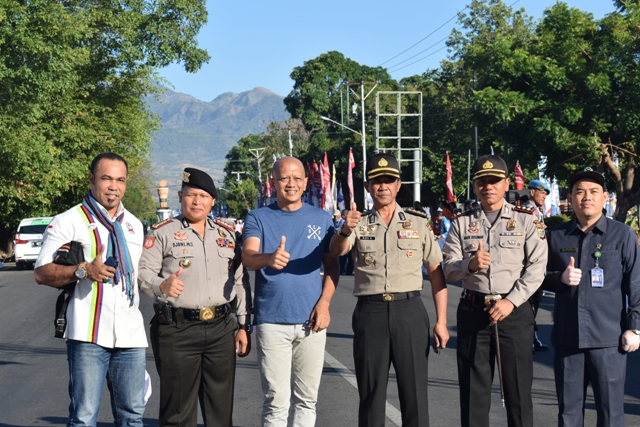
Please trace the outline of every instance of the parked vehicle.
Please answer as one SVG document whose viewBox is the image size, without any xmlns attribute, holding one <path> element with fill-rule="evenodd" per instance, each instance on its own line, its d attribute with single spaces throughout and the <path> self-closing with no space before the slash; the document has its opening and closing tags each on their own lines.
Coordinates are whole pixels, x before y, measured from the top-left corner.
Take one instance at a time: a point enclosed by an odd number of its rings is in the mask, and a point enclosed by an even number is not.
<svg viewBox="0 0 640 427">
<path fill-rule="evenodd" d="M 43 234 L 53 218 L 51 217 L 41 217 L 37 218 L 28 218 L 21 221 L 14 239 L 14 250 L 17 270 L 22 270 L 28 266 L 32 267 L 39 255 L 42 246 Z"/>
</svg>

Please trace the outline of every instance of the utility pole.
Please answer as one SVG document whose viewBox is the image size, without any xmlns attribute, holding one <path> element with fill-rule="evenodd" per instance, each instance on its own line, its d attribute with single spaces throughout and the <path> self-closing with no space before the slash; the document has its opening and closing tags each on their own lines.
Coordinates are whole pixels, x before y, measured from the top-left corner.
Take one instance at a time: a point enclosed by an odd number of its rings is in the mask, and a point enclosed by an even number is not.
<svg viewBox="0 0 640 427">
<path fill-rule="evenodd" d="M 366 82 L 364 81 L 351 83 L 347 81 L 347 85 L 349 89 L 356 97 L 360 97 L 361 104 L 362 128 L 361 134 L 362 138 L 363 168 L 363 181 L 366 181 L 366 163 L 367 159 L 366 150 L 366 140 L 365 117 L 365 99 L 374 91 L 378 84 L 377 82 Z M 374 85 L 372 89 L 365 96 L 364 91 L 364 85 Z M 351 89 L 351 86 L 356 86 L 360 84 L 360 95 Z M 363 207 L 366 207 L 366 199 L 367 191 L 365 187 L 364 192 L 364 200 Z"/>
<path fill-rule="evenodd" d="M 287 130 L 288 132 L 289 153 L 289 156 L 293 157 L 292 148 L 293 150 L 292 138 L 291 131 L 294 130 L 298 130 L 299 128 L 298 126 L 294 127 L 289 126 L 285 127 L 281 127 L 280 129 L 283 130 Z"/>
<path fill-rule="evenodd" d="M 260 184 L 262 187 L 261 166 L 262 154 L 266 148 L 262 147 L 264 148 L 255 148 L 249 149 L 249 153 L 253 154 L 257 161 L 258 167 L 258 176 Z"/>
<path fill-rule="evenodd" d="M 243 171 L 234 171 L 230 173 L 232 174 L 236 174 L 237 176 L 237 182 L 240 182 L 240 178 L 238 177 L 242 174 L 244 174 L 247 172 Z"/>
<path fill-rule="evenodd" d="M 475 159 L 479 158 L 478 157 L 478 134 L 477 117 L 474 123 L 474 135 L 475 155 Z M 474 70 L 473 77 L 473 85 L 474 91 L 476 88 L 476 73 Z M 477 105 L 474 104 L 474 111 L 477 111 Z"/>
</svg>

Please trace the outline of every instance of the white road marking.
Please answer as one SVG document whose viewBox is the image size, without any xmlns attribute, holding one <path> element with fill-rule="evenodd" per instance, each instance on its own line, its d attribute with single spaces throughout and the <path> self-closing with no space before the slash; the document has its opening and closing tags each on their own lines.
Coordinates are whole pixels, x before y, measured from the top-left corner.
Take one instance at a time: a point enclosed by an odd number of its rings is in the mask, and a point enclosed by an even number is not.
<svg viewBox="0 0 640 427">
<path fill-rule="evenodd" d="M 355 374 L 352 372 L 345 366 L 326 351 L 325 352 L 325 362 L 346 380 L 350 384 L 357 389 L 357 382 Z M 394 407 L 387 401 L 386 404 L 386 417 L 390 420 L 397 426 L 401 426 L 402 424 L 401 412 Z"/>
</svg>

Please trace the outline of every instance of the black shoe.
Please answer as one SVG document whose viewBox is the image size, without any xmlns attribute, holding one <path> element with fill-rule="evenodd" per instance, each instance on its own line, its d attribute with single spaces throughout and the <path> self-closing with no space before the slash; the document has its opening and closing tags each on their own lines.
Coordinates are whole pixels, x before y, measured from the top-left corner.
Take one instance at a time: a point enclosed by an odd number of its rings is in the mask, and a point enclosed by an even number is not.
<svg viewBox="0 0 640 427">
<path fill-rule="evenodd" d="M 541 352 L 546 351 L 548 350 L 548 346 L 543 344 L 537 337 L 537 336 L 534 337 L 533 350 L 535 351 L 539 351 Z"/>
</svg>

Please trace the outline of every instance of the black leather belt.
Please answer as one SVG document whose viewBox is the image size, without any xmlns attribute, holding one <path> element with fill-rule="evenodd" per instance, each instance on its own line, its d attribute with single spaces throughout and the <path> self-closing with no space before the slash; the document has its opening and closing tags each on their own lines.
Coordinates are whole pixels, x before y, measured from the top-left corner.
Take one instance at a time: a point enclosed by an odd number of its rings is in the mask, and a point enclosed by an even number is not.
<svg viewBox="0 0 640 427">
<path fill-rule="evenodd" d="M 178 314 L 182 313 L 183 319 L 191 321 L 205 321 L 212 320 L 216 318 L 224 316 L 231 311 L 230 304 L 226 303 L 228 304 L 219 305 L 211 307 L 207 307 L 198 309 L 178 308 L 172 308 L 174 319 Z"/>
<path fill-rule="evenodd" d="M 358 296 L 358 301 L 388 302 L 391 302 L 399 300 L 408 299 L 420 296 L 420 291 L 409 291 L 411 292 L 395 293 L 387 293 L 372 295 Z"/>
<path fill-rule="evenodd" d="M 467 289 L 463 289 L 460 299 L 470 301 L 474 303 L 474 305 L 485 306 L 485 298 L 488 297 L 492 298 L 496 300 L 504 299 L 508 294 L 487 294 L 474 291 Z"/>
</svg>

